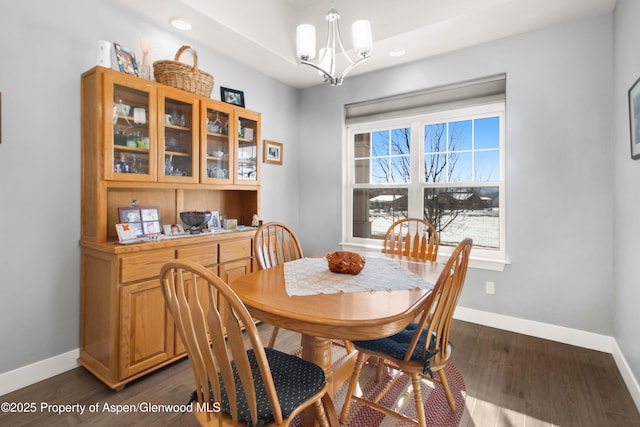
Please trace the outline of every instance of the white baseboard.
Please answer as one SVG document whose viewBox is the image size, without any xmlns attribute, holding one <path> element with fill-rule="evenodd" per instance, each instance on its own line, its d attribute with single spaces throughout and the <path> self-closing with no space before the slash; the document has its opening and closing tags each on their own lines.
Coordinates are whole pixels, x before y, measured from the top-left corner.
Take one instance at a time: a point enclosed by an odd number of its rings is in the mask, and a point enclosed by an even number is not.
<svg viewBox="0 0 640 427">
<path fill-rule="evenodd" d="M 640 386 L 616 342 L 612 337 L 513 317 L 457 306 L 454 318 L 482 325 L 550 340 L 608 353 L 612 355 L 630 393 L 636 405 L 640 411 Z M 79 348 L 11 371 L 0 374 L 0 396 L 43 380 L 80 366 L 77 362 L 79 354 Z"/>
<path fill-rule="evenodd" d="M 508 316 L 457 306 L 454 316 L 457 319 L 495 328 L 523 334 L 559 342 L 604 352 L 608 353 L 612 353 L 614 341 L 612 337 L 554 325 Z"/>
<path fill-rule="evenodd" d="M 71 351 L 6 372 L 0 374 L 0 396 L 54 376 L 80 366 L 77 361 L 79 354 L 79 348 Z"/>
<path fill-rule="evenodd" d="M 457 306 L 453 318 L 486 326 L 559 342 L 608 353 L 612 355 L 622 377 L 639 411 L 640 409 L 640 387 L 617 343 L 613 337 L 528 320 Z"/>
<path fill-rule="evenodd" d="M 612 354 L 617 365 L 621 375 L 639 411 L 640 411 L 640 386 L 637 380 L 634 376 L 625 358 L 616 342 L 614 342 L 614 346 Z"/>
</svg>

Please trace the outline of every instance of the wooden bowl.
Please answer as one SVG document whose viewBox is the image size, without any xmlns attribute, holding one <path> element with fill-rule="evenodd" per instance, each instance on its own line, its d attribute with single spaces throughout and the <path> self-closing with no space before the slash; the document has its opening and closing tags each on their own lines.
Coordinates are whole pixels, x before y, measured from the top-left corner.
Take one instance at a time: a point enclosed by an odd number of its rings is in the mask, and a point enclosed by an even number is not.
<svg viewBox="0 0 640 427">
<path fill-rule="evenodd" d="M 328 254 L 326 257 L 330 271 L 337 273 L 357 275 L 361 272 L 365 265 L 365 258 L 357 253 L 345 251 L 339 251 Z"/>
</svg>

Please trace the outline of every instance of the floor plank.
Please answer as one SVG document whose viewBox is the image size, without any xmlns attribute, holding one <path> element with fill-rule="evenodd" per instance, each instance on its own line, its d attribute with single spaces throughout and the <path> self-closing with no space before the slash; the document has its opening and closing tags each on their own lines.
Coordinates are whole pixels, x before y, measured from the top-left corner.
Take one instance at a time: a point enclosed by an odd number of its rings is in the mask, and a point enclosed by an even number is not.
<svg viewBox="0 0 640 427">
<path fill-rule="evenodd" d="M 460 321 L 454 321 L 450 339 L 454 349 L 453 360 L 465 381 L 467 393 L 464 412 L 460 425 L 465 427 L 506 426 L 512 427 L 553 426 L 607 427 L 640 426 L 640 415 L 610 354 L 603 353 Z M 191 413 L 144 411 L 117 414 L 104 409 L 118 405 L 181 405 L 186 403 L 193 388 L 192 372 L 188 360 L 184 359 L 127 385 L 123 390 L 115 393 L 82 368 L 75 369 L 1 397 L 0 401 L 14 404 L 37 403 L 37 410 L 33 413 L 0 413 L 0 426 L 71 426 L 82 425 L 101 426 L 197 426 Z M 58 415 L 40 410 L 40 403 L 57 404 L 78 404 L 87 406 L 84 414 L 70 413 Z M 275 347 L 291 353 L 300 346 L 300 335 L 281 329 Z M 267 341 L 271 332 L 270 325 L 260 324 L 259 329 L 263 342 Z M 88 414 L 89 405 L 98 404 L 99 410 Z"/>
</svg>

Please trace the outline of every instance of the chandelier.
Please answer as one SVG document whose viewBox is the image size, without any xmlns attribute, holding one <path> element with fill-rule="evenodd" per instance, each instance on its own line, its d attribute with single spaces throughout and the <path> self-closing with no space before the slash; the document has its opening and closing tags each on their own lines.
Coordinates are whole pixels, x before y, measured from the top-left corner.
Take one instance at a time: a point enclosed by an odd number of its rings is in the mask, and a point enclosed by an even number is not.
<svg viewBox="0 0 640 427">
<path fill-rule="evenodd" d="M 357 56 L 354 60 L 348 56 L 340 36 L 339 23 L 340 16 L 331 1 L 331 7 L 326 16 L 328 27 L 327 45 L 319 50 L 317 63 L 310 62 L 316 55 L 316 41 L 315 26 L 308 24 L 302 24 L 297 27 L 296 34 L 297 56 L 301 63 L 317 69 L 320 75 L 324 77 L 325 81 L 334 86 L 340 86 L 347 74 L 359 64 L 369 59 L 372 48 L 372 38 L 370 22 L 366 20 L 357 20 L 351 25 L 353 50 Z M 336 72 L 336 58 L 338 48 L 346 59 L 348 65 L 338 76 Z"/>
</svg>

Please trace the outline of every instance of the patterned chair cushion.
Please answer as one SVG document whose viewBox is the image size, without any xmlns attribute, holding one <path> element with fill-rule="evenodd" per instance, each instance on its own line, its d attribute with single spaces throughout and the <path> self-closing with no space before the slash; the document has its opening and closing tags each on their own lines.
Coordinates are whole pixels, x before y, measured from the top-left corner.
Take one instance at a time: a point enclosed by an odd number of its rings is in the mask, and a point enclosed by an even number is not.
<svg viewBox="0 0 640 427">
<path fill-rule="evenodd" d="M 283 417 L 287 417 L 303 402 L 307 400 L 319 390 L 325 384 L 325 376 L 323 370 L 318 366 L 302 359 L 270 348 L 264 348 L 271 371 L 274 383 L 280 403 Z M 258 417 L 263 424 L 274 420 L 265 388 L 256 360 L 253 350 L 247 350 L 256 390 L 257 400 Z M 234 372 L 236 387 L 238 391 L 238 418 L 248 422 L 251 427 L 251 416 L 241 383 L 234 366 Z M 221 410 L 227 413 L 231 411 L 226 390 L 222 386 L 222 395 Z"/>
<path fill-rule="evenodd" d="M 394 335 L 384 338 L 374 340 L 362 341 L 352 341 L 356 347 L 373 352 L 383 354 L 395 359 L 404 359 L 411 341 L 415 333 L 418 326 L 416 323 L 411 323 L 402 331 Z M 436 338 L 434 333 L 431 338 L 428 349 L 425 356 L 426 330 L 423 330 L 417 345 L 410 359 L 413 361 L 422 361 L 424 364 L 423 374 L 433 376 L 430 367 L 431 358 L 436 355 L 438 351 L 434 351 Z"/>
</svg>

